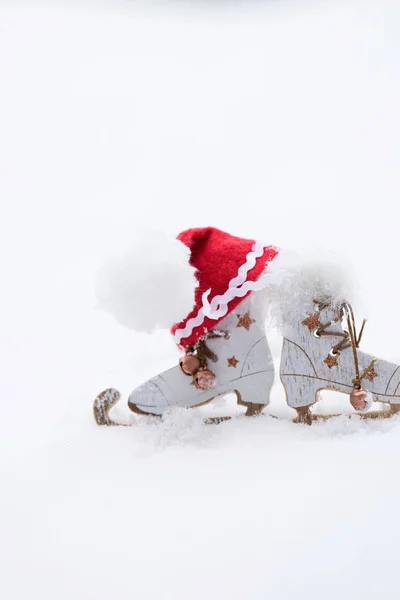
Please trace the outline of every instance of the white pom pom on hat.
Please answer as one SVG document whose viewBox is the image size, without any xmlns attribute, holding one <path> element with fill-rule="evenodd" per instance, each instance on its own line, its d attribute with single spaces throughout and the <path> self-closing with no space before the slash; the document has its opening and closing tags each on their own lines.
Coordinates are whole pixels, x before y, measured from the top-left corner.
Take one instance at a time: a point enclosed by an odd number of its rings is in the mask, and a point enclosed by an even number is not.
<svg viewBox="0 0 400 600">
<path fill-rule="evenodd" d="M 195 291 L 197 284 L 194 267 L 189 264 L 190 251 L 187 246 L 172 235 L 159 231 L 140 230 L 133 236 L 129 249 L 124 253 L 109 259 L 99 271 L 96 283 L 96 294 L 99 307 L 113 316 L 120 324 L 135 330 L 150 333 L 160 328 L 170 328 L 171 324 L 184 318 L 193 308 Z"/>
</svg>

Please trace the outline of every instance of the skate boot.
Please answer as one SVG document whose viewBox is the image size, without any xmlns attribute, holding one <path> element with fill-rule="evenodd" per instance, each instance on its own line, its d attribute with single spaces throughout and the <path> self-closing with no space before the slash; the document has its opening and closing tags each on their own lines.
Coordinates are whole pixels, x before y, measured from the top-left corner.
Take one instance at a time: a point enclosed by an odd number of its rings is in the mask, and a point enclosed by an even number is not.
<svg viewBox="0 0 400 600">
<path fill-rule="evenodd" d="M 209 402 L 216 397 L 231 392 L 236 392 L 238 403 L 247 407 L 246 415 L 256 415 L 269 403 L 269 396 L 274 378 L 274 368 L 272 358 L 267 341 L 261 312 L 252 307 L 250 302 L 245 300 L 230 314 L 218 324 L 218 329 L 211 330 L 199 343 L 189 347 L 187 353 L 180 361 L 179 365 L 152 378 L 133 391 L 128 399 L 128 405 L 135 413 L 160 415 L 174 407 L 192 408 Z"/>
<path fill-rule="evenodd" d="M 313 415 L 310 408 L 318 399 L 318 393 L 322 390 L 334 390 L 350 394 L 353 406 L 360 407 L 358 398 L 361 390 L 365 391 L 364 397 L 372 402 L 388 403 L 389 407 L 385 410 L 366 412 L 368 404 L 360 415 L 364 418 L 386 418 L 400 411 L 400 366 L 374 357 L 359 350 L 359 346 L 365 321 L 357 335 L 352 307 L 345 303 L 335 306 L 327 299 L 311 300 L 297 320 L 284 334 L 280 373 L 281 380 L 284 386 L 288 405 L 297 411 L 297 421 L 309 424 L 316 418 L 326 418 L 333 415 Z"/>
<path fill-rule="evenodd" d="M 128 407 L 136 413 L 147 415 L 162 415 L 175 407 L 192 408 L 205 404 L 217 397 L 232 392 L 236 394 L 238 403 L 246 407 L 246 415 L 251 416 L 260 413 L 269 402 L 269 396 L 274 378 L 274 367 L 265 332 L 263 301 L 256 293 L 271 283 L 268 273 L 268 265 L 278 253 L 277 249 L 254 241 L 235 237 L 213 228 L 187 230 L 177 237 L 190 251 L 190 265 L 196 269 L 197 285 L 191 312 L 181 321 L 172 326 L 171 332 L 177 345 L 184 353 L 178 365 L 152 378 L 141 385 L 129 395 Z M 108 412 L 120 397 L 119 392 L 110 388 L 98 396 L 93 407 L 97 424 L 115 425 Z"/>
</svg>

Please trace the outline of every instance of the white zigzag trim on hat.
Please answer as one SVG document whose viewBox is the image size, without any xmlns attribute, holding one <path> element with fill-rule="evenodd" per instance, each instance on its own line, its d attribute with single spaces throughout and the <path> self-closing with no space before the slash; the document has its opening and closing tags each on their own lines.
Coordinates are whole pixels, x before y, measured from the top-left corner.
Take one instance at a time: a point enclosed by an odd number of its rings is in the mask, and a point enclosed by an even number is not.
<svg viewBox="0 0 400 600">
<path fill-rule="evenodd" d="M 249 271 L 255 266 L 257 258 L 262 256 L 265 248 L 269 247 L 260 242 L 255 242 L 251 251 L 247 254 L 245 263 L 240 266 L 238 271 L 238 275 L 229 282 L 227 291 L 222 295 L 215 296 L 209 304 L 208 297 L 212 289 L 207 290 L 202 296 L 202 305 L 195 317 L 189 319 L 184 328 L 176 330 L 174 337 L 176 343 L 179 344 L 182 338 L 189 337 L 195 328 L 201 326 L 207 316 L 213 320 L 224 316 L 228 311 L 228 305 L 230 301 L 236 297 L 243 297 L 250 291 L 258 291 L 270 284 L 279 283 L 280 279 L 277 275 L 265 274 L 256 281 L 246 281 L 246 277 Z"/>
<path fill-rule="evenodd" d="M 228 288 L 238 287 L 243 284 L 246 280 L 247 273 L 255 266 L 257 258 L 261 257 L 263 255 L 265 246 L 262 242 L 256 241 L 253 246 L 251 251 L 247 254 L 246 258 L 246 262 L 239 267 L 238 271 L 238 275 L 229 282 Z M 220 295 L 213 298 L 211 304 L 215 306 L 223 296 Z"/>
<path fill-rule="evenodd" d="M 211 290 L 209 290 L 203 294 L 202 298 L 204 311 L 207 317 L 213 319 L 218 319 L 226 315 L 228 311 L 228 305 L 230 301 L 236 297 L 243 297 L 250 291 L 258 291 L 271 284 L 274 285 L 281 283 L 282 277 L 277 274 L 270 274 L 266 273 L 257 280 L 255 281 L 247 281 L 239 288 L 231 288 L 224 295 L 224 302 L 219 305 L 215 310 L 212 310 L 212 303 L 208 304 L 208 296 Z"/>
<path fill-rule="evenodd" d="M 178 344 L 180 343 L 181 339 L 190 336 L 194 328 L 201 326 L 204 321 L 206 315 L 205 315 L 203 307 L 201 307 L 198 312 L 196 316 L 190 319 L 189 320 L 184 328 L 179 329 L 175 331 L 174 337 L 175 343 Z"/>
</svg>

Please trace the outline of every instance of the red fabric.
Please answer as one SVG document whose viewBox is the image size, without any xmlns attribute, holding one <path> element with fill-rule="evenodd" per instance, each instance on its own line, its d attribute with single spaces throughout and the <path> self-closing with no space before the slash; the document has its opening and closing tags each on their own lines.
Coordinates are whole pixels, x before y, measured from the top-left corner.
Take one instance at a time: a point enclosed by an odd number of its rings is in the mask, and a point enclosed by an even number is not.
<svg viewBox="0 0 400 600">
<path fill-rule="evenodd" d="M 255 241 L 236 237 L 212 227 L 185 230 L 176 237 L 185 244 L 191 251 L 190 264 L 198 270 L 196 274 L 199 284 L 195 292 L 195 305 L 191 313 L 180 323 L 175 324 L 171 329 L 171 333 L 175 334 L 176 330 L 184 327 L 189 319 L 196 316 L 202 305 L 202 294 L 210 288 L 209 302 L 217 295 L 223 294 L 227 291 L 230 280 L 237 276 L 239 267 L 245 263 L 247 254 L 252 250 Z M 222 320 L 225 316 L 215 320 L 205 317 L 202 325 L 194 329 L 188 337 L 181 339 L 179 346 L 183 348 L 195 343 Z M 265 265 L 274 259 L 278 251 L 275 247 L 271 246 L 265 248 L 263 255 L 257 259 L 255 266 L 247 273 L 246 281 L 256 281 L 265 269 Z M 229 304 L 227 314 L 231 312 L 245 297 L 232 299 Z"/>
</svg>

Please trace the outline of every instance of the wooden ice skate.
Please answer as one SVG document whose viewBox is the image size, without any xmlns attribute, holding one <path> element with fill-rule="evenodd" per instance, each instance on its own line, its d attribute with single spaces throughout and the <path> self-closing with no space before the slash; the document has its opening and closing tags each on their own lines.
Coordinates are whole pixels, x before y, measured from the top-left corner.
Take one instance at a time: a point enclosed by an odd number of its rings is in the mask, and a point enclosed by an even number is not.
<svg viewBox="0 0 400 600">
<path fill-rule="evenodd" d="M 147 381 L 133 391 L 128 400 L 128 406 L 135 414 L 159 416 L 176 407 L 187 408 L 194 408 L 210 403 L 213 399 L 231 392 L 236 393 L 237 403 L 246 408 L 246 416 L 259 415 L 269 402 L 269 395 L 274 381 L 274 368 L 271 353 L 268 345 L 262 316 L 251 302 L 245 300 L 231 313 L 219 323 L 218 330 L 220 334 L 212 332 L 205 341 L 208 354 L 207 367 L 215 377 L 212 388 L 205 389 L 196 384 L 197 374 L 201 375 L 204 371 L 195 372 L 193 376 L 185 374 L 179 364 Z M 118 390 L 110 389 L 99 394 L 94 403 L 94 411 L 96 422 L 101 425 L 119 425 L 108 416 L 110 411 L 120 398 Z M 206 423 L 218 423 L 231 417 L 208 417 Z M 196 349 L 194 349 L 192 357 L 197 357 Z"/>
<path fill-rule="evenodd" d="M 318 393 L 323 390 L 334 390 L 350 394 L 352 390 L 361 388 L 368 391 L 374 402 L 389 404 L 388 409 L 365 412 L 355 412 L 362 418 L 388 418 L 400 412 L 400 366 L 368 355 L 359 350 L 364 323 L 359 334 L 357 334 L 353 312 L 348 303 L 334 308 L 328 300 L 310 301 L 309 310 L 299 316 L 298 322 L 294 324 L 286 334 L 283 343 L 280 376 L 285 389 L 288 405 L 296 410 L 297 414 L 296 422 L 310 424 L 315 420 L 338 416 L 337 414 L 317 415 L 312 413 L 311 408 L 318 400 Z M 347 330 L 342 327 L 346 322 Z"/>
</svg>

